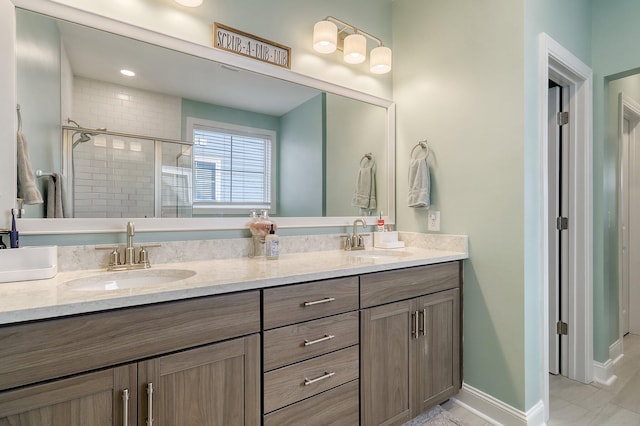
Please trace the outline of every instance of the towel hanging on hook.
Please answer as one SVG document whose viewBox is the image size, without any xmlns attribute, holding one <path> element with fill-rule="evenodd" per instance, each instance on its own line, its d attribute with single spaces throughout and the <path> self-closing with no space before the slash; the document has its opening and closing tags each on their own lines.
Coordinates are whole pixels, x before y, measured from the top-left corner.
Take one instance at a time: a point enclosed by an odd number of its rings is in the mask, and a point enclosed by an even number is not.
<svg viewBox="0 0 640 426">
<path fill-rule="evenodd" d="M 16 111 L 17 111 L 18 125 L 18 131 L 22 131 L 22 122 L 21 109 L 20 104 L 17 104 Z"/>
<path fill-rule="evenodd" d="M 360 160 L 359 168 L 356 181 L 356 184 L 352 199 L 352 206 L 361 208 L 362 209 L 374 210 L 377 208 L 376 183 L 376 163 L 372 153 L 366 153 Z"/>
<path fill-rule="evenodd" d="M 415 208 L 429 208 L 430 204 L 430 174 L 429 167 L 427 162 L 430 152 L 429 146 L 426 139 L 417 143 L 413 148 L 410 154 L 410 161 L 408 173 L 408 184 L 409 188 L 408 195 L 408 206 Z M 414 157 L 415 150 L 420 147 L 422 151 L 426 151 L 426 153 L 422 158 L 419 154 Z"/>
<path fill-rule="evenodd" d="M 22 199 L 24 204 L 41 204 L 43 201 L 40 191 L 36 183 L 29 155 L 26 139 L 22 131 L 22 120 L 19 103 L 16 108 L 18 119 L 18 125 L 16 151 L 17 157 L 17 198 Z"/>
</svg>

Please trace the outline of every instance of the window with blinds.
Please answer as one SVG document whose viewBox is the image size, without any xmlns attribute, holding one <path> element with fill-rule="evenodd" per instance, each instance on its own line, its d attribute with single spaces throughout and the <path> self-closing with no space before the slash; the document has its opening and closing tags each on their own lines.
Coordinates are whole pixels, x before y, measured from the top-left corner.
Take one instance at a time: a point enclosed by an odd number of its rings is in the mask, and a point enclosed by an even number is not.
<svg viewBox="0 0 640 426">
<path fill-rule="evenodd" d="M 210 207 L 219 211 L 236 209 L 244 211 L 251 208 L 270 209 L 272 194 L 272 155 L 273 135 L 256 133 L 255 129 L 243 131 L 241 130 L 193 125 L 194 207 Z"/>
</svg>

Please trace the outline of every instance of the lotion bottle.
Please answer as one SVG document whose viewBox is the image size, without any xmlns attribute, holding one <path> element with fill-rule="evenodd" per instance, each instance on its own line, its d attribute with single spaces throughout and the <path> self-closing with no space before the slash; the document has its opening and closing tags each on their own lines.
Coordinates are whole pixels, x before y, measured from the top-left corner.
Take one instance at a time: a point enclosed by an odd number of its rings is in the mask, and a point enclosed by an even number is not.
<svg viewBox="0 0 640 426">
<path fill-rule="evenodd" d="M 267 259 L 272 260 L 278 259 L 279 255 L 279 237 L 275 233 L 274 226 L 272 223 L 269 233 L 265 238 L 265 242 L 266 256 Z"/>
</svg>

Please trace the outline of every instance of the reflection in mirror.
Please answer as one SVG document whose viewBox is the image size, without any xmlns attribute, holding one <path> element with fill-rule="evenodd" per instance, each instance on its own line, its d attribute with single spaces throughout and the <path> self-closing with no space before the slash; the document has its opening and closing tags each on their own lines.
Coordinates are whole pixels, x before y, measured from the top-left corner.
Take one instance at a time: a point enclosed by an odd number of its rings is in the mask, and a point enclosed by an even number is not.
<svg viewBox="0 0 640 426">
<path fill-rule="evenodd" d="M 347 216 L 375 213 L 388 205 L 387 108 L 231 67 L 179 52 L 23 10 L 17 9 L 17 98 L 22 107 L 25 134 L 29 141 L 33 168 L 61 176 L 64 217 L 111 218 L 246 216 L 250 210 L 269 209 L 272 216 L 302 217 Z M 362 156 L 370 152 L 376 162 L 377 207 L 371 212 L 353 206 L 351 201 Z M 27 206 L 26 217 L 44 217 L 47 209 L 41 206 Z M 50 176 L 40 177 L 39 186 L 46 198 Z M 132 77 L 119 73 L 124 67 L 137 73 Z"/>
</svg>

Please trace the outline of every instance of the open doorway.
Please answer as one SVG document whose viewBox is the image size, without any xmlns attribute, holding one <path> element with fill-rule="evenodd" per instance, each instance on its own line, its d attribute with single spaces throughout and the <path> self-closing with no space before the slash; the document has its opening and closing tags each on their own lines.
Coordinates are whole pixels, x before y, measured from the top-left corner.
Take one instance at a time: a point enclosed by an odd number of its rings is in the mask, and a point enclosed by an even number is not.
<svg viewBox="0 0 640 426">
<path fill-rule="evenodd" d="M 593 243 L 592 194 L 593 183 L 592 168 L 592 70 L 574 55 L 543 32 L 540 36 L 540 56 L 541 72 L 539 78 L 542 113 L 540 117 L 540 128 L 541 148 L 540 152 L 541 176 L 542 224 L 543 228 L 541 249 L 544 307 L 542 316 L 544 353 L 549 355 L 550 323 L 549 277 L 555 261 L 550 256 L 550 250 L 555 243 L 549 230 L 556 226 L 557 219 L 550 206 L 552 198 L 549 193 L 550 181 L 556 177 L 556 170 L 551 171 L 549 162 L 548 105 L 550 79 L 566 91 L 568 143 L 568 210 L 570 218 L 567 223 L 568 257 L 566 261 L 568 295 L 567 336 L 567 377 L 586 383 L 592 380 L 593 347 L 592 264 Z M 545 422 L 549 417 L 549 356 L 544 356 L 542 373 L 544 413 Z"/>
<path fill-rule="evenodd" d="M 570 91 L 568 86 L 563 86 L 549 79 L 548 101 L 548 215 L 551 220 L 548 230 L 549 246 L 548 250 L 549 258 L 549 374 L 568 376 L 569 370 L 569 324 L 570 320 L 569 275 L 570 232 L 569 223 L 573 218 L 570 209 L 570 187 L 569 183 L 570 167 L 570 145 L 571 141 L 569 124 L 570 110 L 569 99 Z"/>
<path fill-rule="evenodd" d="M 629 333 L 640 334 L 640 265 L 632 260 L 640 256 L 640 104 L 631 97 L 619 92 L 618 99 L 618 127 L 620 159 L 619 171 L 620 175 L 619 208 L 619 273 L 620 281 L 619 288 L 620 316 L 619 327 L 620 341 L 619 356 L 624 353 L 622 346 L 623 336 Z"/>
</svg>

